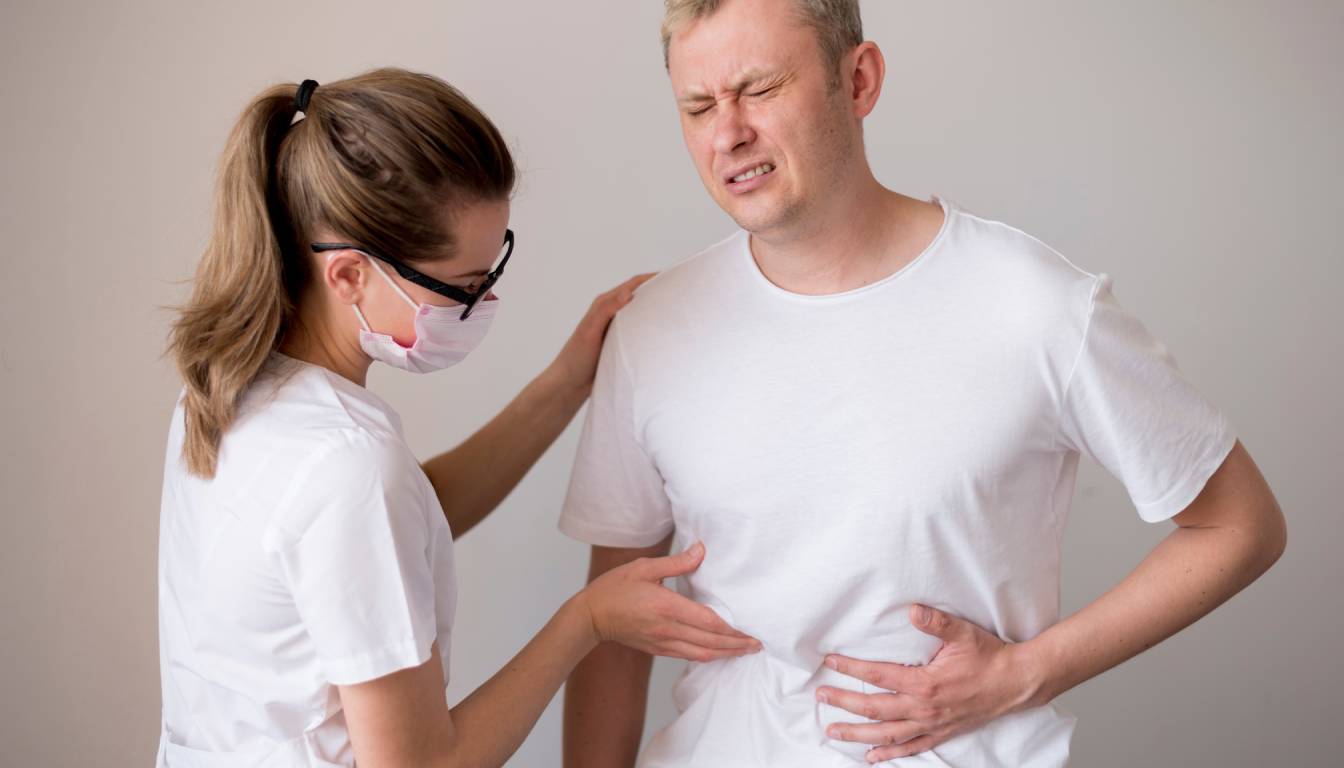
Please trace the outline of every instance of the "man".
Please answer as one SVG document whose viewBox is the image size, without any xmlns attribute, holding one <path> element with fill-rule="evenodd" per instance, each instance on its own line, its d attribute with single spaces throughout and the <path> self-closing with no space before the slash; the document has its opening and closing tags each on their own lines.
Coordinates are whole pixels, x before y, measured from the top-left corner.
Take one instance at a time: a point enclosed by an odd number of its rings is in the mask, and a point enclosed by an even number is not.
<svg viewBox="0 0 1344 768">
<path fill-rule="evenodd" d="M 680 716 L 652 739 L 640 759 L 644 768 L 825 768 L 891 760 L 900 765 L 1045 767 L 1065 764 L 1074 720 L 1049 704 L 1059 694 L 1152 646 L 1201 617 L 1263 573 L 1285 548 L 1285 523 L 1271 492 L 1226 420 L 1180 373 L 1166 351 L 1111 295 L 1109 276 L 1089 274 L 1017 229 L 972 215 L 947 200 L 918 201 L 887 190 L 876 181 L 865 156 L 861 123 L 877 102 L 885 69 L 878 46 L 863 41 L 857 0 L 669 0 L 664 32 L 668 69 L 688 149 L 708 192 L 743 230 L 650 281 L 611 326 L 562 518 L 561 530 L 593 545 L 591 576 L 632 559 L 667 552 L 672 535 L 706 543 L 704 564 L 684 582 L 691 595 L 764 644 L 759 655 L 691 665 L 674 690 Z M 1126 579 L 1083 611 L 1059 621 L 1059 543 L 1083 452 L 1121 479 L 1144 521 L 1173 520 L 1178 526 Z M 639 750 L 650 658 L 606 645 L 586 659 L 567 685 L 565 756 L 572 768 L 629 768 Z"/>
</svg>

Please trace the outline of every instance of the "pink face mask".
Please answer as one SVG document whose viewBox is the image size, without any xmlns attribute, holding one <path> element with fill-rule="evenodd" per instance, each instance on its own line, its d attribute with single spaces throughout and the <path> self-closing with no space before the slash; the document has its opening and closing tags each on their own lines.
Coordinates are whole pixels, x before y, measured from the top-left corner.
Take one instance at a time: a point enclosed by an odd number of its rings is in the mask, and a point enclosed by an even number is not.
<svg viewBox="0 0 1344 768">
<path fill-rule="evenodd" d="M 450 367 L 461 361 L 480 344 L 488 331 L 497 309 L 498 300 L 482 300 L 465 321 L 461 319 L 466 305 L 438 306 L 417 303 L 381 268 L 376 259 L 367 257 L 377 272 L 415 312 L 414 327 L 416 339 L 411 347 L 404 347 L 389 335 L 373 332 L 358 305 L 352 305 L 362 327 L 360 338 L 361 349 L 373 359 L 403 370 L 419 373 L 426 373 Z"/>
</svg>

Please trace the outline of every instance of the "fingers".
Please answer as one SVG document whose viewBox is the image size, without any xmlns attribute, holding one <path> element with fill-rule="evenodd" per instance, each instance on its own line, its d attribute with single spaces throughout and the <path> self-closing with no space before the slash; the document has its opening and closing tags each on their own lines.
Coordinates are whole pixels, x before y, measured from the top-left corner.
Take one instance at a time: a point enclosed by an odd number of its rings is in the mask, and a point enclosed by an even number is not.
<svg viewBox="0 0 1344 768">
<path fill-rule="evenodd" d="M 921 719 L 915 717 L 921 708 L 911 697 L 889 693 L 867 694 L 845 689 L 823 686 L 816 691 L 818 700 L 873 721 L 895 721 Z"/>
<path fill-rule="evenodd" d="M 948 642 L 964 639 L 978 629 L 976 625 L 933 608 L 919 604 L 911 605 L 910 614 L 911 620 L 915 627 L 926 634 L 934 636 Z"/>
<path fill-rule="evenodd" d="M 668 615 L 680 623 L 706 631 L 729 636 L 746 638 L 750 637 L 730 625 L 711 609 L 674 592 L 669 595 Z"/>
<path fill-rule="evenodd" d="M 761 649 L 760 643 L 751 637 L 737 633 L 729 635 L 704 630 L 685 624 L 677 624 L 669 629 L 669 639 L 684 642 L 710 650 L 733 651 L 740 655 L 755 653 Z"/>
<path fill-rule="evenodd" d="M 894 722 L 861 723 L 853 724 L 836 723 L 829 726 L 826 732 L 828 737 L 834 740 L 867 744 L 877 746 L 885 746 L 902 745 L 925 734 L 926 728 L 924 724 L 911 721 L 898 721 Z"/>
<path fill-rule="evenodd" d="M 593 302 L 580 325 L 581 332 L 592 335 L 601 339 L 614 315 L 633 299 L 636 289 L 645 282 L 655 277 L 657 273 L 647 273 L 633 277 L 615 288 L 598 296 Z"/>
<path fill-rule="evenodd" d="M 827 666 L 843 674 L 872 684 L 884 690 L 909 694 L 922 699 L 931 698 L 935 692 L 926 670 L 921 667 L 910 667 L 894 663 L 865 661 L 834 654 L 827 657 L 825 661 Z"/>
<path fill-rule="evenodd" d="M 659 580 L 687 574 L 698 568 L 703 559 L 705 552 L 703 543 L 697 542 L 679 554 L 656 558 L 649 558 L 644 561 L 641 571 L 644 576 L 652 580 Z"/>
<path fill-rule="evenodd" d="M 937 743 L 936 738 L 930 735 L 923 735 L 899 745 L 879 747 L 869 751 L 864 758 L 871 764 L 915 755 L 932 749 Z"/>
<path fill-rule="evenodd" d="M 640 286 L 657 275 L 657 273 L 644 273 L 630 278 L 613 289 L 598 296 L 594 303 L 595 309 L 605 304 L 611 304 L 617 309 L 631 301 L 635 293 Z"/>
<path fill-rule="evenodd" d="M 707 648 L 680 640 L 668 640 L 654 647 L 653 652 L 657 655 L 699 662 L 706 662 L 745 655 L 746 652 L 739 650 L 715 649 Z"/>
<path fill-rule="evenodd" d="M 619 295 L 624 296 L 626 301 L 633 297 L 636 290 L 642 285 L 657 275 L 659 273 L 653 272 L 651 273 L 644 273 L 633 277 L 621 284 L 617 289 Z"/>
</svg>

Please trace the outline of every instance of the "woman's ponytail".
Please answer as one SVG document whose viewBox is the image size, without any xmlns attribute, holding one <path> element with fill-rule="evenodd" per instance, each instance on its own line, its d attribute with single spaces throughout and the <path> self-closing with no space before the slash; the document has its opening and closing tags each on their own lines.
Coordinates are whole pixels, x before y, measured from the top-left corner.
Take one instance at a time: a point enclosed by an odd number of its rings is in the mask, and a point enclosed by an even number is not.
<svg viewBox="0 0 1344 768">
<path fill-rule="evenodd" d="M 169 349 L 185 385 L 185 425 L 184 458 L 191 473 L 206 478 L 214 476 L 221 436 L 234 419 L 240 397 L 255 378 L 277 344 L 294 308 L 287 290 L 282 242 L 291 227 L 278 201 L 273 178 L 277 149 L 294 115 L 294 86 L 277 86 L 251 102 L 230 134 L 219 169 L 215 219 L 211 239 L 197 270 L 192 297 L 182 309 L 170 333 Z"/>
</svg>

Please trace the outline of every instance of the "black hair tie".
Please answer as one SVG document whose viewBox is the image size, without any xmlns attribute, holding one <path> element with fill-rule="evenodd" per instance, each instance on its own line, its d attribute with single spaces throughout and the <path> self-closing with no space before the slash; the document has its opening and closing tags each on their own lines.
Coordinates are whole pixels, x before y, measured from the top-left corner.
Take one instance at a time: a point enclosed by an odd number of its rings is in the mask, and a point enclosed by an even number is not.
<svg viewBox="0 0 1344 768">
<path fill-rule="evenodd" d="M 297 91 L 295 99 L 295 108 L 296 112 L 307 112 L 308 106 L 312 95 L 319 84 L 316 80 L 307 79 L 302 82 Z"/>
</svg>

